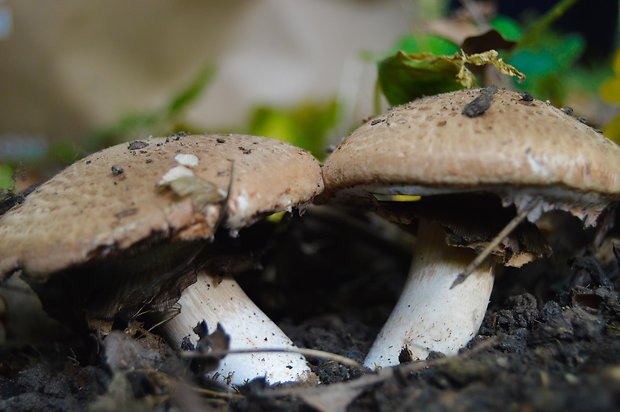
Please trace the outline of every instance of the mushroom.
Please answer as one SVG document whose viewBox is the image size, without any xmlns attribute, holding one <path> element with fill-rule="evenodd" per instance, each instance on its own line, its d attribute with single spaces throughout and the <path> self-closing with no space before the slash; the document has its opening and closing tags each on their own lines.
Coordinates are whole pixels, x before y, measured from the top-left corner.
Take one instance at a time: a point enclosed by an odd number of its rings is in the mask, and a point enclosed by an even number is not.
<svg viewBox="0 0 620 412">
<path fill-rule="evenodd" d="M 54 317 L 79 324 L 122 317 L 129 319 L 149 308 L 164 311 L 172 306 L 186 289 L 181 301 L 181 314 L 162 327 L 173 346 L 179 347 L 182 337 L 193 336 L 193 328 L 204 319 L 212 332 L 219 322 L 231 339 L 230 348 L 294 347 L 289 338 L 251 302 L 234 280 L 226 278 L 221 282 L 204 264 L 214 252 L 212 240 L 221 221 L 234 234 L 263 216 L 305 204 L 324 189 L 319 164 L 309 153 L 286 143 L 266 138 L 240 135 L 214 135 L 154 138 L 117 145 L 91 155 L 70 166 L 36 189 L 19 204 L 0 217 L 0 280 L 18 271 L 38 294 L 46 310 Z M 263 375 L 269 383 L 303 380 L 311 373 L 302 355 L 290 353 L 231 355 L 222 362 L 218 375 L 235 385 Z"/>
<path fill-rule="evenodd" d="M 325 198 L 343 202 L 373 205 L 383 214 L 408 224 L 414 215 L 418 218 L 418 235 L 413 262 L 400 299 L 378 336 L 365 360 L 367 367 L 382 367 L 398 364 L 400 359 L 425 359 L 431 350 L 453 356 L 477 333 L 487 307 L 494 279 L 494 265 L 486 259 L 467 277 L 460 276 L 477 255 L 473 251 L 446 245 L 444 240 L 479 251 L 492 242 L 493 236 L 478 236 L 483 232 L 498 233 L 511 219 L 501 215 L 520 216 L 526 220 L 517 227 L 521 233 L 530 233 L 531 245 L 523 244 L 519 236 L 500 236 L 501 243 L 492 250 L 505 264 L 518 266 L 545 254 L 547 247 L 533 223 L 544 213 L 555 209 L 566 211 L 580 218 L 586 226 L 595 225 L 599 214 L 620 194 L 620 148 L 596 131 L 549 104 L 506 90 L 483 89 L 458 91 L 420 99 L 393 109 L 381 116 L 370 120 L 345 139 L 327 159 L 324 166 Z M 384 202 L 396 195 L 417 196 L 418 202 Z M 469 238 L 462 245 L 449 240 L 460 237 Z M 471 210 L 472 215 L 465 217 L 464 210 Z M 480 233 L 470 234 L 468 227 Z"/>
</svg>

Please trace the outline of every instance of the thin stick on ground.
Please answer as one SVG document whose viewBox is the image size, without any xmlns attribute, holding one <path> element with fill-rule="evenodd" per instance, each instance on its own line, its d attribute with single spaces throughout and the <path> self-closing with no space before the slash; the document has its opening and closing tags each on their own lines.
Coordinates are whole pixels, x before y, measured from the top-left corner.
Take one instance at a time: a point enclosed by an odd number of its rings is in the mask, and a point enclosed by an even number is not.
<svg viewBox="0 0 620 412">
<path fill-rule="evenodd" d="M 226 350 L 210 351 L 204 354 L 190 351 L 182 352 L 181 356 L 185 358 L 222 357 L 227 355 L 265 353 L 295 353 L 320 359 L 333 361 L 362 370 L 366 370 L 366 367 L 354 360 L 338 354 L 314 349 L 289 347 L 291 348 L 266 348 Z"/>
<path fill-rule="evenodd" d="M 215 397 L 230 399 L 242 399 L 246 396 L 236 393 L 226 392 L 222 392 L 218 391 L 194 386 L 189 386 L 192 390 L 198 393 L 210 396 Z"/>
<path fill-rule="evenodd" d="M 459 359 L 465 359 L 473 356 L 485 350 L 490 348 L 497 343 L 497 338 L 493 337 L 486 340 L 478 344 L 469 350 L 463 352 L 456 357 L 442 358 L 409 363 L 389 368 L 384 368 L 375 373 L 369 373 L 357 379 L 353 380 L 329 385 L 308 387 L 280 388 L 263 392 L 261 396 L 272 397 L 297 396 L 302 397 L 315 394 L 320 395 L 320 393 L 330 390 L 343 391 L 359 391 L 359 393 L 366 388 L 390 379 L 404 376 L 411 373 L 420 371 L 431 366 L 438 366 Z M 232 399 L 237 399 L 244 398 L 244 395 L 236 393 L 222 392 L 191 386 L 194 391 L 210 396 Z M 306 354 L 311 353 L 325 359 L 338 361 L 338 359 L 348 359 L 339 355 L 317 350 L 301 348 L 297 348 L 299 353 Z M 188 352 L 183 354 L 184 357 L 198 357 L 203 355 Z M 349 359 L 350 362 L 358 363 Z M 212 352 L 214 356 L 216 352 Z M 276 349 L 280 351 L 283 349 Z"/>
<path fill-rule="evenodd" d="M 388 368 L 384 368 L 375 373 L 365 375 L 357 379 L 345 382 L 324 386 L 319 386 L 307 388 L 284 388 L 266 392 L 263 395 L 271 397 L 290 396 L 300 396 L 306 393 L 308 394 L 314 391 L 329 390 L 344 390 L 358 389 L 362 390 L 368 387 L 392 378 L 401 377 L 411 373 L 420 371 L 431 366 L 437 366 L 446 363 L 453 362 L 457 359 L 466 359 L 490 348 L 497 343 L 497 337 L 492 337 L 476 345 L 469 350 L 465 351 L 454 357 L 441 358 L 430 360 L 419 361 Z"/>
<path fill-rule="evenodd" d="M 175 317 L 181 312 L 181 307 L 176 304 L 170 308 L 169 312 L 173 313 L 171 315 L 156 323 L 154 325 L 147 329 L 148 332 L 152 332 L 154 330 L 170 321 Z M 144 312 L 144 313 L 148 313 L 151 311 L 146 311 L 148 312 Z"/>
</svg>

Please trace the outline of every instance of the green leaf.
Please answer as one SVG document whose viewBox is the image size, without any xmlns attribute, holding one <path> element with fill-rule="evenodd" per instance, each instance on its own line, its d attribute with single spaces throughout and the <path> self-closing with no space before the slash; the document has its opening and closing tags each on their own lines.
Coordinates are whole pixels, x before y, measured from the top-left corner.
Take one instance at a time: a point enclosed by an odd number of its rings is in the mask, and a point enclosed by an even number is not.
<svg viewBox="0 0 620 412">
<path fill-rule="evenodd" d="M 606 136 L 617 144 L 620 144 L 620 114 L 614 117 L 604 128 L 604 135 Z"/>
<path fill-rule="evenodd" d="M 273 138 L 291 143 L 295 139 L 294 134 L 295 125 L 294 125 L 291 114 L 282 109 L 264 106 L 255 109 L 251 119 L 249 134 L 263 136 Z"/>
<path fill-rule="evenodd" d="M 618 48 L 614 56 L 612 64 L 613 69 L 615 76 L 609 78 L 604 81 L 599 90 L 600 95 L 602 99 L 609 103 L 616 104 L 620 104 L 620 48 Z"/>
<path fill-rule="evenodd" d="M 51 144 L 48 150 L 47 156 L 49 160 L 62 164 L 69 164 L 75 161 L 79 158 L 87 154 L 77 146 L 74 142 L 68 141 L 59 141 Z"/>
<path fill-rule="evenodd" d="M 175 95 L 167 105 L 167 110 L 168 116 L 173 116 L 188 106 L 195 101 L 210 83 L 213 78 L 215 73 L 215 68 L 210 65 L 203 68 L 189 85 Z"/>
<path fill-rule="evenodd" d="M 395 47 L 392 51 L 392 54 L 398 51 L 403 51 L 407 53 L 412 53 L 429 52 L 436 55 L 449 55 L 458 51 L 459 47 L 450 41 L 442 37 L 436 35 L 424 33 L 413 35 L 407 35 L 400 38 L 397 42 Z"/>
<path fill-rule="evenodd" d="M 601 86 L 600 91 L 600 95 L 602 99 L 609 103 L 614 104 L 620 104 L 620 77 L 616 76 L 609 79 L 604 82 Z"/>
<path fill-rule="evenodd" d="M 522 31 L 520 26 L 517 21 L 506 16 L 499 15 L 492 19 L 490 23 L 491 27 L 498 31 L 502 35 L 504 39 L 518 42 L 522 36 Z"/>
<path fill-rule="evenodd" d="M 95 131 L 87 139 L 85 143 L 86 149 L 90 152 L 127 140 L 133 135 L 146 132 L 162 134 L 171 130 L 184 109 L 194 103 L 213 78 L 215 71 L 214 66 L 204 66 L 188 85 L 174 94 L 163 108 L 136 113 L 131 113 L 122 117 L 115 123 Z"/>
<path fill-rule="evenodd" d="M 562 105 L 569 85 L 567 78 L 572 78 L 576 72 L 576 64 L 584 49 L 585 44 L 582 37 L 574 34 L 564 35 L 559 35 L 552 32 L 547 32 L 524 48 L 517 47 L 517 51 L 508 59 L 509 63 L 517 67 L 524 72 L 528 74 L 528 78 L 518 86 L 543 100 L 548 99 L 557 105 Z M 570 72 L 571 76 L 566 76 Z"/>
<path fill-rule="evenodd" d="M 124 116 L 115 123 L 109 126 L 101 128 L 95 131 L 88 136 L 85 142 L 86 150 L 90 152 L 98 150 L 103 147 L 110 146 L 126 140 L 133 134 L 138 134 L 140 131 L 155 127 L 157 125 L 162 123 L 166 117 L 164 113 L 159 111 L 129 114 Z"/>
<path fill-rule="evenodd" d="M 533 24 L 529 28 L 521 39 L 520 44 L 521 47 L 526 47 L 531 43 L 535 43 L 546 33 L 548 33 L 552 23 L 564 15 L 578 0 L 561 0 L 551 9 Z"/>
<path fill-rule="evenodd" d="M 437 55 L 450 55 L 460 51 L 459 46 L 444 38 L 433 34 L 425 33 L 416 33 L 414 34 L 408 34 L 399 38 L 391 49 L 387 52 L 376 53 L 369 51 L 362 52 L 360 58 L 364 61 L 372 63 L 376 63 L 381 61 L 388 57 L 393 55 L 400 51 L 412 54 L 427 52 Z"/>
<path fill-rule="evenodd" d="M 527 73 L 530 78 L 544 76 L 561 72 L 571 68 L 577 61 L 583 52 L 585 47 L 585 43 L 582 37 L 578 35 L 571 35 L 559 36 L 549 33 L 525 48 L 519 48 L 512 56 L 509 60 L 510 64 L 514 65 Z"/>
<path fill-rule="evenodd" d="M 503 62 L 494 49 L 486 52 L 468 55 L 463 52 L 458 52 L 450 56 L 438 56 L 428 53 L 409 54 L 401 51 L 379 63 L 378 70 L 378 78 L 382 91 L 389 103 L 393 105 L 402 104 L 425 95 L 430 95 L 477 86 L 477 81 L 474 75 L 465 65 L 469 64 L 479 66 L 490 64 L 494 66 L 502 73 L 524 80 L 525 76 L 513 67 Z"/>
<path fill-rule="evenodd" d="M 308 150 L 319 158 L 324 157 L 325 142 L 331 129 L 337 124 L 339 109 L 338 101 L 332 100 L 325 103 L 317 103 L 307 102 L 291 108 L 281 108 L 265 106 L 257 107 L 252 116 L 248 133 L 252 134 L 274 138 L 285 141 Z"/>
<path fill-rule="evenodd" d="M 517 53 L 510 59 L 510 63 L 520 68 L 527 73 L 530 78 L 544 76 L 558 71 L 560 67 L 552 55 L 545 52 L 541 52 L 530 50 L 524 50 Z"/>
<path fill-rule="evenodd" d="M 378 78 L 381 89 L 388 102 L 392 105 L 402 104 L 408 102 L 424 95 L 431 95 L 460 89 L 464 87 L 457 79 L 459 68 L 450 61 L 447 61 L 429 53 L 409 54 L 403 52 L 399 53 L 380 62 L 378 68 Z"/>
<path fill-rule="evenodd" d="M 615 73 L 620 75 L 620 49 L 619 47 L 616 51 L 614 58 L 612 68 L 613 66 L 613 70 Z"/>
<path fill-rule="evenodd" d="M 0 164 L 0 190 L 6 190 L 13 191 L 15 184 L 13 176 L 13 169 L 10 165 L 6 164 Z"/>
</svg>

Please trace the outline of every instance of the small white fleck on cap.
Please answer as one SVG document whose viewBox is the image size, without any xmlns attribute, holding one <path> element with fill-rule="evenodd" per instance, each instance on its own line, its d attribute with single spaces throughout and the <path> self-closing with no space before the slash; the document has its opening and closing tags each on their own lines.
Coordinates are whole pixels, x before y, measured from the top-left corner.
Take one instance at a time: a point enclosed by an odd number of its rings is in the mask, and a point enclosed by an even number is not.
<svg viewBox="0 0 620 412">
<path fill-rule="evenodd" d="M 199 161 L 198 157 L 192 154 L 177 154 L 175 157 L 175 161 L 181 165 L 184 166 L 193 167 L 198 165 Z"/>
</svg>

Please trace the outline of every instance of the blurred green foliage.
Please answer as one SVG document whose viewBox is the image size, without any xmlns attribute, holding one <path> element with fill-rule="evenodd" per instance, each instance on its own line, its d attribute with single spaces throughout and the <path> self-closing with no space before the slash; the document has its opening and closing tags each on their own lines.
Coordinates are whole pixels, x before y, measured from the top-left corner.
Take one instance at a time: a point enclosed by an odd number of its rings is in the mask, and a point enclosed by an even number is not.
<svg viewBox="0 0 620 412">
<path fill-rule="evenodd" d="M 109 126 L 100 129 L 87 136 L 80 144 L 69 141 L 61 141 L 53 143 L 35 157 L 28 160 L 28 163 L 36 162 L 38 171 L 44 169 L 50 164 L 54 170 L 59 165 L 67 165 L 91 152 L 141 136 L 151 134 L 161 136 L 182 131 L 190 133 L 200 133 L 185 122 L 183 115 L 208 87 L 216 70 L 211 66 L 205 66 L 187 86 L 175 93 L 163 107 L 149 111 L 128 114 Z M 240 126 L 233 131 L 274 138 L 285 141 L 308 150 L 319 158 L 324 157 L 328 134 L 337 124 L 339 118 L 340 106 L 334 98 L 326 102 L 306 102 L 290 107 L 275 107 L 264 105 L 256 107 L 250 117 L 249 126 Z M 13 173 L 16 165 L 0 164 L 0 188 L 11 189 L 14 185 Z"/>
<path fill-rule="evenodd" d="M 15 182 L 13 176 L 13 169 L 11 165 L 7 164 L 0 164 L 0 190 L 8 190 L 10 191 L 14 189 Z"/>
<path fill-rule="evenodd" d="M 579 63 L 579 59 L 583 54 L 586 46 L 583 37 L 574 33 L 560 33 L 551 29 L 551 24 L 565 13 L 578 0 L 561 0 L 546 14 L 535 20 L 527 22 L 520 27 L 519 23 L 504 16 L 499 16 L 490 23 L 507 38 L 518 41 L 516 48 L 510 52 L 505 54 L 506 61 L 522 70 L 527 76 L 525 81 L 516 85 L 518 89 L 526 90 L 538 98 L 544 100 L 550 100 L 555 106 L 565 106 L 567 96 L 571 93 L 577 92 L 583 95 L 590 95 L 592 99 L 597 98 L 596 93 L 604 79 L 608 76 L 609 70 L 607 63 L 603 61 L 596 65 L 584 66 Z"/>
<path fill-rule="evenodd" d="M 325 103 L 306 102 L 292 107 L 283 108 L 267 106 L 259 106 L 252 113 L 249 128 L 240 127 L 237 132 L 270 137 L 285 141 L 309 150 L 318 157 L 322 156 L 328 132 L 336 125 L 339 108 L 337 102 L 333 100 Z M 210 83 L 215 72 L 213 66 L 207 66 L 184 88 L 175 94 L 162 109 L 127 115 L 114 124 L 96 132 L 87 139 L 86 151 L 91 152 L 123 141 L 130 140 L 132 136 L 149 133 L 160 136 L 181 131 L 191 133 L 200 132 L 184 122 L 183 114 L 200 96 Z"/>
<path fill-rule="evenodd" d="M 158 135 L 164 135 L 176 131 L 176 124 L 181 121 L 182 113 L 197 100 L 213 79 L 215 72 L 214 65 L 204 66 L 190 83 L 171 97 L 169 101 L 161 108 L 146 112 L 129 114 L 123 117 L 116 123 L 96 131 L 91 136 L 87 137 L 85 145 L 86 152 L 92 152 L 111 145 L 128 140 L 130 136 L 147 131 L 151 131 Z"/>
<path fill-rule="evenodd" d="M 613 75 L 604 81 L 600 88 L 600 94 L 602 99 L 611 104 L 620 105 L 620 48 L 617 48 L 612 65 L 613 71 Z M 604 134 L 619 145 L 620 143 L 620 112 L 604 127 Z"/>
<path fill-rule="evenodd" d="M 376 102 L 380 101 L 380 92 L 393 105 L 407 102 L 423 95 L 429 95 L 478 85 L 477 75 L 468 66 L 493 64 L 506 74 L 520 77 L 512 65 L 528 76 L 525 80 L 515 85 L 540 99 L 550 99 L 555 105 L 563 106 L 566 93 L 576 89 L 592 91 L 599 90 L 602 98 L 613 104 L 620 104 L 620 50 L 614 61 L 614 74 L 611 78 L 606 64 L 595 67 L 585 68 L 575 67 L 585 48 L 584 41 L 579 35 L 556 33 L 550 29 L 551 23 L 565 12 L 576 0 L 561 0 L 552 10 L 537 19 L 521 23 L 506 16 L 496 15 L 489 23 L 503 38 L 517 43 L 512 50 L 499 50 L 497 54 L 464 54 L 457 44 L 434 34 L 416 33 L 401 37 L 387 53 L 377 56 L 366 56 L 377 63 L 378 76 Z M 48 163 L 65 165 L 90 152 L 140 136 L 151 134 L 160 136 L 180 131 L 198 132 L 185 122 L 184 114 L 209 86 L 215 74 L 215 66 L 207 65 L 184 87 L 176 93 L 160 108 L 125 115 L 113 124 L 95 131 L 79 144 L 66 142 L 54 143 L 35 159 L 39 166 Z M 325 102 L 305 102 L 285 107 L 262 105 L 255 108 L 247 126 L 240 125 L 236 131 L 279 139 L 306 149 L 320 159 L 324 157 L 328 137 L 340 121 L 341 106 L 333 99 Z M 17 164 L 0 164 L 0 190 L 14 187 L 13 173 Z M 442 6 L 432 0 L 425 0 L 420 3 L 424 6 L 428 18 L 433 19 L 440 17 Z M 620 114 L 605 128 L 605 134 L 620 143 Z"/>
<path fill-rule="evenodd" d="M 491 27 L 496 30 L 507 40 L 518 42 L 522 39 L 522 29 L 518 22 L 511 18 L 506 16 L 498 15 L 493 18 L 490 22 Z"/>
<path fill-rule="evenodd" d="M 580 76 L 580 72 L 574 68 L 585 47 L 583 38 L 576 34 L 559 34 L 550 29 L 551 24 L 572 6 L 577 0 L 561 0 L 546 14 L 535 20 L 521 24 L 515 20 L 501 15 L 495 17 L 488 23 L 506 40 L 517 42 L 516 47 L 510 50 L 500 50 L 499 55 L 506 63 L 516 68 L 527 76 L 525 80 L 519 79 L 515 84 L 518 89 L 526 90 L 540 99 L 548 99 L 558 105 L 562 105 L 570 82 L 566 82 L 567 75 Z M 475 87 L 478 82 L 472 81 L 467 85 L 456 77 L 459 70 L 441 60 L 451 57 L 460 46 L 438 36 L 421 33 L 417 33 L 399 39 L 391 56 L 385 58 L 378 62 L 378 81 L 382 92 L 390 104 L 400 104 L 425 95 L 435 94 L 467 87 Z M 592 90 L 596 90 L 597 84 L 591 84 L 602 76 L 593 75 L 587 81 Z M 405 53 L 409 53 L 409 57 L 405 58 Z"/>
<path fill-rule="evenodd" d="M 522 37 L 519 42 L 520 47 L 528 47 L 531 43 L 535 43 L 538 41 L 550 32 L 551 25 L 558 19 L 564 15 L 578 0 L 559 0 L 548 12 L 528 24 L 528 28 Z"/>
<path fill-rule="evenodd" d="M 567 85 L 563 83 L 562 79 L 574 66 L 584 51 L 585 43 L 581 36 L 572 34 L 560 35 L 548 31 L 545 35 L 523 47 L 518 47 L 508 59 L 509 62 L 524 71 L 527 75 L 526 79 L 519 87 L 542 99 L 548 99 L 559 105 L 563 105 Z"/>
<path fill-rule="evenodd" d="M 83 151 L 76 143 L 67 141 L 59 141 L 59 142 L 52 143 L 48 149 L 47 157 L 50 162 L 64 164 L 68 164 L 73 162 L 78 159 L 84 155 Z"/>
<path fill-rule="evenodd" d="M 67 165 L 88 154 L 114 144 L 129 140 L 135 136 L 151 133 L 161 135 L 165 135 L 177 131 L 184 113 L 199 97 L 208 86 L 213 78 L 215 71 L 213 66 L 207 65 L 200 70 L 190 83 L 174 94 L 164 106 L 158 109 L 138 113 L 128 114 L 113 124 L 95 131 L 80 142 L 61 140 L 42 147 L 31 148 L 27 153 L 22 153 L 19 159 L 10 159 L 4 164 L 0 164 L 0 189 L 14 189 L 14 174 L 17 169 L 30 168 L 36 163 L 36 170 L 44 175 L 61 167 Z"/>
<path fill-rule="evenodd" d="M 278 139 L 306 149 L 321 160 L 325 155 L 326 141 L 329 133 L 337 124 L 339 117 L 339 103 L 335 100 L 331 100 L 324 103 L 306 102 L 290 107 L 281 107 L 259 106 L 253 111 L 248 132 L 250 134 Z"/>
<path fill-rule="evenodd" d="M 616 51 L 612 64 L 613 74 L 610 78 L 606 79 L 604 83 L 601 85 L 600 94 L 603 99 L 608 102 L 612 104 L 620 104 L 620 47 Z"/>
</svg>

